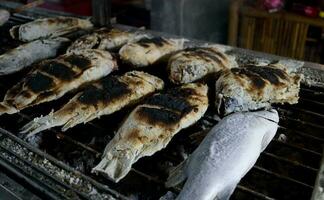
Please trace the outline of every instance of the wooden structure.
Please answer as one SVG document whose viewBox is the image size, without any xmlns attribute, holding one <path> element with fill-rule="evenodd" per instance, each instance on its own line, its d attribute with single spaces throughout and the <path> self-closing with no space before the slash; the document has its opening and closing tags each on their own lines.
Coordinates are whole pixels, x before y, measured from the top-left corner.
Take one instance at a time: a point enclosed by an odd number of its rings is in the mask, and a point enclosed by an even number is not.
<svg viewBox="0 0 324 200">
<path fill-rule="evenodd" d="M 275 13 L 269 13 L 263 10 L 244 5 L 241 0 L 237 0 L 232 2 L 230 9 L 230 22 L 228 40 L 229 45 L 238 46 L 240 47 L 269 53 L 299 59 L 320 62 L 320 52 L 319 45 L 321 41 L 321 33 L 324 28 L 324 20 L 319 18 L 311 18 L 283 11 Z M 316 37 L 310 36 L 309 32 L 311 28 L 316 28 L 319 33 Z"/>
<path fill-rule="evenodd" d="M 111 0 L 92 0 L 92 4 L 93 22 L 96 24 L 94 25 L 110 27 L 111 26 L 110 22 L 111 14 Z"/>
</svg>

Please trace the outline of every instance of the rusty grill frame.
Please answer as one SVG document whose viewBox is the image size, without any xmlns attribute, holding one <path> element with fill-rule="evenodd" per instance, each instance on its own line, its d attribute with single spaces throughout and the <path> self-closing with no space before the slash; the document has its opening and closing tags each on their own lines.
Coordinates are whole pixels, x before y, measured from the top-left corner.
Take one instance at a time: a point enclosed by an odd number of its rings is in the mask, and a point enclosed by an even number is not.
<svg viewBox="0 0 324 200">
<path fill-rule="evenodd" d="M 236 189 L 231 199 L 262 199 L 266 200 L 281 199 L 307 199 L 311 197 L 322 156 L 322 145 L 324 141 L 324 126 L 320 125 L 324 118 L 324 86 L 320 84 L 317 86 L 302 86 L 300 94 L 300 102 L 296 105 L 283 105 L 276 106 L 280 116 L 280 126 L 274 139 L 261 155 L 256 164 L 242 180 Z M 41 109 L 43 114 L 50 110 L 43 111 L 44 105 L 39 108 L 32 108 L 12 116 L 0 116 L 0 169 L 10 176 L 15 178 L 42 198 L 57 199 L 75 198 L 80 199 L 94 199 L 103 198 L 132 199 L 123 193 L 132 186 L 132 182 L 122 181 L 122 189 L 116 184 L 96 176 L 90 176 L 75 169 L 51 155 L 19 138 L 19 134 L 14 134 L 11 125 L 6 126 L 2 124 L 10 124 L 16 120 L 19 125 L 34 118 Z M 157 188 L 155 196 L 147 196 L 146 200 L 154 198 L 167 191 L 163 186 L 163 175 L 155 174 L 154 166 L 145 166 L 153 163 L 159 159 L 163 159 L 170 163 L 175 164 L 181 162 L 179 156 L 171 153 L 180 141 L 192 151 L 197 144 L 190 140 L 200 133 L 205 132 L 217 122 L 210 111 L 205 116 L 193 127 L 179 133 L 166 149 L 149 158 L 143 158 L 132 168 L 131 173 L 135 180 L 142 180 L 146 190 Z M 101 155 L 100 151 L 76 139 L 76 135 L 64 134 L 52 129 L 48 131 L 57 139 L 91 154 L 97 158 Z M 281 60 L 281 57 L 240 49 L 233 48 L 234 54 L 240 55 L 243 59 L 266 58 L 270 60 Z M 91 130 L 99 132 L 110 132 L 102 123 L 105 119 L 92 121 L 87 125 Z M 0 88 L 1 94 L 20 76 L 14 75 L 4 80 L 0 78 Z M 311 63 L 305 63 L 303 70 L 312 70 L 324 74 L 323 66 Z M 20 14 L 11 17 L 10 23 L 20 23 L 33 19 Z M 179 192 L 179 188 L 171 188 L 174 193 Z M 149 32 L 157 35 L 164 36 L 163 33 Z M 46 16 L 47 12 L 33 16 Z M 56 106 L 65 101 L 66 100 L 58 100 L 59 102 Z M 190 137 L 184 137 L 183 134 L 190 134 Z M 324 81 L 320 75 L 319 82 Z M 93 195 L 90 191 L 97 191 Z M 199 40 L 192 43 L 201 43 Z"/>
</svg>

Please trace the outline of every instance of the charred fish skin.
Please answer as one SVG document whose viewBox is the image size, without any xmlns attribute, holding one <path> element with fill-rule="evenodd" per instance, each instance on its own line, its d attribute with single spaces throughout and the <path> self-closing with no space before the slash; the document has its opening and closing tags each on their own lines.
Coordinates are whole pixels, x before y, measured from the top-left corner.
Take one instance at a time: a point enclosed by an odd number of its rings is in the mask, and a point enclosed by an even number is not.
<svg viewBox="0 0 324 200">
<path fill-rule="evenodd" d="M 27 137 L 29 137 L 41 131 L 57 126 L 63 126 L 62 131 L 64 131 L 81 123 L 86 123 L 103 115 L 109 115 L 119 110 L 128 105 L 135 103 L 144 97 L 164 88 L 164 83 L 162 79 L 144 72 L 136 71 L 132 71 L 120 76 L 108 76 L 90 85 L 83 91 L 79 93 L 74 97 L 63 107 L 57 111 L 48 115 L 36 118 L 22 128 L 22 133 L 29 133 Z"/>
<path fill-rule="evenodd" d="M 83 50 L 85 51 L 76 52 L 72 54 L 65 54 L 55 59 L 47 60 L 40 62 L 24 79 L 8 90 L 0 107 L 0 115 L 5 113 L 12 114 L 25 108 L 40 104 L 40 103 L 47 102 L 58 99 L 68 92 L 77 89 L 82 85 L 99 79 L 107 75 L 118 68 L 116 62 L 108 51 L 96 50 Z"/>
<path fill-rule="evenodd" d="M 208 89 L 207 85 L 199 84 L 188 84 L 178 88 L 169 90 L 166 94 L 157 94 L 148 99 L 145 103 L 136 107 L 131 113 L 119 129 L 114 138 L 110 141 L 106 147 L 101 162 L 91 171 L 94 173 L 99 173 L 111 180 L 117 182 L 127 175 L 130 170 L 133 163 L 145 156 L 151 156 L 156 152 L 166 147 L 174 135 L 181 130 L 190 126 L 200 119 L 207 109 L 208 105 L 207 91 Z"/>
<path fill-rule="evenodd" d="M 153 38 L 144 38 L 136 42 L 129 43 L 125 45 L 120 49 L 119 54 L 120 58 L 125 62 L 131 64 L 134 68 L 145 67 L 153 64 L 163 57 L 183 48 L 184 44 L 184 39 L 167 39 L 160 37 L 155 37 Z"/>
<path fill-rule="evenodd" d="M 110 29 L 106 28 L 102 28 L 98 30 L 97 30 L 93 33 L 83 36 L 78 39 L 68 48 L 67 52 L 78 51 L 78 50 L 87 49 L 93 49 L 95 48 L 105 50 L 114 50 L 130 42 L 134 42 L 141 39 L 145 37 L 147 37 L 147 35 L 139 32 L 135 32 L 125 31 L 115 28 Z"/>
<path fill-rule="evenodd" d="M 257 160 L 260 154 L 267 146 L 275 135 L 278 127 L 279 115 L 274 109 L 269 111 L 263 111 L 240 113 L 234 113 L 222 119 L 207 135 L 202 142 L 194 152 L 186 161 L 179 165 L 171 175 L 166 183 L 167 187 L 172 187 L 186 180 L 185 184 L 176 200 L 188 200 L 186 199 L 199 200 L 228 199 L 243 176 L 251 169 Z"/>
<path fill-rule="evenodd" d="M 38 40 L 28 43 L 24 44 L 16 48 L 11 50 L 0 56 L 0 75 L 5 75 L 14 73 L 19 71 L 33 64 L 42 60 L 51 58 L 56 57 L 59 51 L 69 45 L 70 40 L 66 38 L 62 38 L 58 37 L 59 38 L 47 39 Z"/>
<path fill-rule="evenodd" d="M 203 78 L 204 77 L 209 74 L 218 72 L 222 70 L 233 68 L 238 66 L 236 62 L 232 57 L 227 55 L 219 49 L 215 47 L 197 47 L 195 48 L 191 48 L 185 49 L 176 53 L 170 57 L 168 64 L 169 78 L 173 83 L 178 84 L 183 84 L 193 82 Z"/>
<path fill-rule="evenodd" d="M 71 17 L 58 17 L 54 18 L 48 18 L 38 19 L 28 23 L 20 25 L 15 26 L 10 29 L 10 34 L 13 38 L 24 42 L 28 42 L 39 39 L 47 38 L 51 38 L 61 36 L 65 34 L 71 33 L 71 32 L 83 29 L 89 29 L 93 28 L 93 24 L 88 20 Z"/>
<path fill-rule="evenodd" d="M 226 115 L 233 112 L 247 111 L 251 111 L 263 108 L 268 108 L 274 103 L 286 103 L 293 104 L 298 103 L 300 86 L 300 83 L 302 76 L 297 74 L 289 74 L 284 66 L 273 66 L 275 65 L 261 66 L 248 65 L 240 68 L 233 68 L 222 73 L 222 74 L 216 82 L 216 100 L 215 104 L 218 112 Z"/>
</svg>

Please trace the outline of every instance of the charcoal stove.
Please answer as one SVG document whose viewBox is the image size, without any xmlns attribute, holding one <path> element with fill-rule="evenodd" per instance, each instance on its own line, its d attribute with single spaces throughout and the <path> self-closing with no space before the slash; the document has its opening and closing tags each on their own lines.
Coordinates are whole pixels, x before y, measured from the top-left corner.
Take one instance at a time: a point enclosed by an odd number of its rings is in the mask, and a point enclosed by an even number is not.
<svg viewBox="0 0 324 200">
<path fill-rule="evenodd" d="M 105 116 L 85 125 L 80 125 L 64 133 L 53 129 L 44 132 L 27 141 L 23 139 L 25 135 L 19 134 L 19 128 L 34 118 L 58 108 L 66 102 L 72 94 L 69 94 L 59 100 L 30 108 L 14 115 L 5 115 L 0 117 L 0 193 L 6 193 L 8 198 L 25 199 L 157 199 L 168 191 L 179 193 L 179 188 L 168 189 L 164 187 L 164 182 L 167 177 L 168 169 L 178 164 L 197 147 L 199 139 L 206 131 L 217 123 L 212 110 L 207 111 L 206 115 L 195 125 L 177 134 L 170 143 L 167 148 L 150 157 L 142 158 L 135 164 L 127 177 L 117 184 L 102 177 L 91 174 L 91 169 L 99 160 L 105 146 L 113 136 L 121 121 L 132 108 L 125 109 L 110 116 Z M 311 198 L 322 157 L 324 138 L 324 70 L 322 66 L 306 62 L 300 70 L 305 76 L 308 84 L 303 83 L 300 93 L 300 102 L 295 105 L 280 105 L 276 107 L 280 115 L 280 126 L 274 139 L 261 155 L 252 170 L 242 179 L 231 198 L 239 200 L 252 199 L 272 200 L 277 199 L 307 199 Z M 28 21 L 41 16 L 53 16 L 63 14 L 35 9 L 27 13 L 13 15 L 8 23 L 0 29 L 0 54 L 20 44 L 15 41 L 11 40 L 8 34 L 8 30 L 11 26 Z M 271 61 L 283 59 L 279 57 L 241 49 L 230 49 L 231 53 L 235 54 L 243 61 L 260 58 L 264 58 Z M 23 77 L 26 72 L 22 72 L 0 78 L 0 94 L 1 98 L 10 87 Z M 9 5 L 0 2 L 0 7 L 5 7 Z"/>
</svg>

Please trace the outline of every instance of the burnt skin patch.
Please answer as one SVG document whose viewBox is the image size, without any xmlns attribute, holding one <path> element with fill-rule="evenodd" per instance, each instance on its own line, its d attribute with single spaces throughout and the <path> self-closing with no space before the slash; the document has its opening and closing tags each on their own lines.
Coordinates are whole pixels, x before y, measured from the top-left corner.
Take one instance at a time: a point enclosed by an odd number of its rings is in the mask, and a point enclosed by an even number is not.
<svg viewBox="0 0 324 200">
<path fill-rule="evenodd" d="M 160 95 L 156 95 L 148 99 L 146 103 L 151 105 L 155 105 L 163 107 L 167 109 L 175 111 L 181 113 L 182 116 L 190 112 L 193 108 L 193 106 L 189 104 L 186 100 L 182 98 L 178 98 L 167 94 L 158 94 Z"/>
<path fill-rule="evenodd" d="M 191 88 L 175 88 L 173 89 L 168 91 L 167 94 L 175 97 L 182 98 L 187 98 L 191 96 L 196 96 L 198 95 L 195 89 Z"/>
<path fill-rule="evenodd" d="M 263 78 L 264 79 L 268 80 L 271 84 L 278 85 L 281 83 L 279 78 L 283 79 L 284 80 L 288 80 L 288 77 L 284 71 L 280 69 L 276 69 L 271 67 L 265 67 L 255 66 L 249 65 L 251 66 L 246 66 L 246 67 L 248 70 L 253 72 L 257 74 Z"/>
<path fill-rule="evenodd" d="M 137 114 L 140 120 L 143 120 L 152 125 L 156 125 L 156 124 L 164 126 L 165 125 L 172 125 L 178 123 L 181 118 L 181 115 L 177 113 L 164 109 L 152 108 L 142 107 L 138 109 Z"/>
<path fill-rule="evenodd" d="M 31 98 L 32 96 L 32 94 L 28 91 L 23 91 L 19 94 L 22 96 L 26 98 Z"/>
<path fill-rule="evenodd" d="M 266 83 L 259 75 L 251 71 L 250 71 L 246 68 L 232 68 L 231 70 L 234 74 L 239 75 L 244 75 L 249 78 L 252 82 L 252 88 L 250 89 L 257 89 L 259 90 L 265 87 Z M 237 78 L 239 78 L 238 76 Z"/>
<path fill-rule="evenodd" d="M 62 63 L 60 63 L 56 61 L 53 61 L 48 63 L 40 69 L 43 69 L 41 70 L 61 80 L 66 81 L 72 80 L 74 78 L 75 72 L 70 69 L 69 67 Z"/>
<path fill-rule="evenodd" d="M 203 59 L 207 62 L 209 62 L 209 60 L 212 60 L 220 65 L 220 66 L 225 67 L 223 63 L 223 61 L 225 61 L 228 59 L 220 52 L 218 52 L 210 48 L 198 47 L 194 48 L 189 48 L 184 51 L 189 53 L 188 54 L 188 55 L 195 56 L 195 55 L 202 59 Z"/>
<path fill-rule="evenodd" d="M 83 57 L 83 56 L 73 54 L 69 56 L 64 59 L 64 61 L 65 61 L 71 64 L 72 65 L 77 67 L 83 70 L 87 68 L 91 65 L 91 61 L 88 59 Z"/>
<path fill-rule="evenodd" d="M 49 77 L 38 72 L 36 74 L 32 74 L 31 76 L 27 78 L 26 83 L 26 84 L 33 92 L 37 93 L 50 89 L 54 84 L 53 79 Z"/>
<path fill-rule="evenodd" d="M 78 98 L 79 102 L 80 102 L 84 104 L 95 104 L 101 101 L 101 102 L 105 102 L 107 103 L 113 100 L 120 98 L 125 95 L 129 94 L 132 91 L 126 86 L 128 85 L 124 83 L 119 81 L 116 77 L 106 77 L 99 82 L 102 87 L 103 88 L 98 88 L 94 86 L 90 86 L 86 88 L 82 95 Z"/>
<path fill-rule="evenodd" d="M 47 22 L 48 22 L 49 25 L 53 24 L 57 24 L 61 23 L 66 24 L 70 24 L 70 25 L 74 24 L 75 20 L 71 18 L 65 18 L 59 17 L 57 18 L 49 18 Z"/>
<path fill-rule="evenodd" d="M 159 47 L 161 47 L 165 45 L 165 44 L 169 42 L 164 39 L 160 37 L 155 37 L 153 38 L 144 38 L 138 41 L 137 43 L 141 46 L 145 48 L 147 48 L 151 45 L 149 44 L 153 44 Z"/>
<path fill-rule="evenodd" d="M 149 143 L 149 138 L 147 136 L 143 135 L 141 135 L 140 131 L 137 129 L 133 129 L 135 130 L 131 130 L 131 131 L 128 135 L 127 140 L 133 141 L 134 142 L 138 142 L 144 144 Z"/>
</svg>

